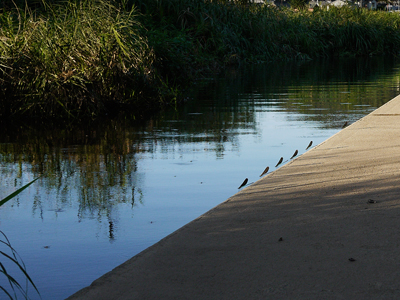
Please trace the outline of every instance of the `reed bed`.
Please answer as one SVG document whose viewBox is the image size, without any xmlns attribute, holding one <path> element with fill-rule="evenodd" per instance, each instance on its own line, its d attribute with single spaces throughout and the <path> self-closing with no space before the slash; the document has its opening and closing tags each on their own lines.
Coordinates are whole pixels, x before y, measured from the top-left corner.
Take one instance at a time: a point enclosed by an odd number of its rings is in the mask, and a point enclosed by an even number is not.
<svg viewBox="0 0 400 300">
<path fill-rule="evenodd" d="M 150 87 L 157 78 L 150 70 L 154 59 L 152 51 L 148 45 L 134 9 L 128 9 L 122 5 L 116 6 L 108 2 L 92 1 L 69 2 L 48 6 L 45 10 L 37 11 L 16 8 L 2 13 L 0 21 L 0 81 L 2 97 L 0 104 L 0 113 L 5 114 L 57 118 L 93 118 L 102 113 L 110 113 L 118 107 L 128 106 L 140 99 L 142 93 L 150 96 L 152 92 Z"/>
<path fill-rule="evenodd" d="M 281 9 L 267 5 L 250 5 L 248 1 L 200 0 L 89 0 L 58 2 L 60 1 L 35 3 L 34 7 L 4 8 L 0 11 L 0 82 L 1 88 L 0 115 L 25 116 L 81 120 L 94 119 L 123 110 L 135 118 L 140 118 L 153 109 L 170 104 L 175 105 L 191 82 L 205 72 L 215 72 L 225 65 L 288 59 L 310 59 L 323 56 L 398 55 L 400 48 L 400 18 L 399 14 L 348 7 L 323 9 L 312 12 L 305 10 Z"/>
</svg>

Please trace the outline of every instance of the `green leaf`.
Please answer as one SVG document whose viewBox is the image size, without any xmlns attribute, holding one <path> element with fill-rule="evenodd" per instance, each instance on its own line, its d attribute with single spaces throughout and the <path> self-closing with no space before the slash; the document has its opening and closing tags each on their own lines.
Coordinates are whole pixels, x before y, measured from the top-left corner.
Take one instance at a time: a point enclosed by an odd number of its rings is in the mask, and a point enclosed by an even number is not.
<svg viewBox="0 0 400 300">
<path fill-rule="evenodd" d="M 3 292 L 7 295 L 8 295 L 8 297 L 12 300 L 13 300 L 13 297 L 7 292 L 8 291 L 4 289 L 6 288 L 4 288 L 1 286 L 0 285 L 0 289 L 4 291 Z"/>
<path fill-rule="evenodd" d="M 24 190 L 41 177 L 40 175 L 39 177 L 30 182 L 22 187 L 5 198 L 4 199 L 0 201 L 0 206 L 1 206 L 16 196 Z"/>
<path fill-rule="evenodd" d="M 16 260 L 7 254 L 2 251 L 0 251 L 0 255 L 1 254 L 6 257 L 14 263 L 20 270 L 25 276 L 37 292 L 39 294 L 40 294 L 39 291 L 36 286 L 33 282 L 31 278 L 28 274 L 23 266 Z M 3 273 L 10 279 L 15 283 L 13 284 L 20 288 L 21 291 L 24 291 L 23 290 L 19 283 L 14 280 L 11 276 L 7 275 L 7 273 Z M 3 270 L 5 271 L 4 267 Z"/>
</svg>

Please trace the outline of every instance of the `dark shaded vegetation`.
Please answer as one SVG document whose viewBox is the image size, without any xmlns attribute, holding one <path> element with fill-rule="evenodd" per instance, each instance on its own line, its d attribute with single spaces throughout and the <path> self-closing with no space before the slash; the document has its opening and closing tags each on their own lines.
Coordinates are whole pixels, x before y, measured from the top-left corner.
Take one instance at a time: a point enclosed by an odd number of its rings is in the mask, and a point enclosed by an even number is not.
<svg viewBox="0 0 400 300">
<path fill-rule="evenodd" d="M 35 0 L 26 2 L 18 1 L 2 1 L 0 8 L 0 113 L 1 119 L 36 119 L 42 122 L 66 120 L 70 122 L 90 121 L 119 115 L 122 111 L 127 118 L 141 120 L 159 108 L 179 104 L 193 81 L 200 79 L 203 74 L 217 72 L 227 65 L 294 59 L 311 59 L 316 57 L 377 55 L 386 54 L 397 55 L 400 50 L 400 16 L 379 11 L 372 11 L 347 7 L 323 9 L 313 12 L 302 10 L 280 9 L 266 5 L 249 5 L 248 1 L 200 0 L 107 0 L 55 1 Z"/>
</svg>

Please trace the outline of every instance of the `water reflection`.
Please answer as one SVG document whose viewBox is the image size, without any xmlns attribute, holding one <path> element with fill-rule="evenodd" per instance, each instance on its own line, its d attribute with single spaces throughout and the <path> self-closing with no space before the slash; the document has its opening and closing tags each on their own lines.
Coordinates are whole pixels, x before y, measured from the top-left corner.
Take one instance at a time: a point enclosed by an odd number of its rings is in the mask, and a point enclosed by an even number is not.
<svg viewBox="0 0 400 300">
<path fill-rule="evenodd" d="M 77 130 L 72 132 L 58 131 L 50 131 L 34 132 L 24 131 L 24 137 L 19 136 L 14 140 L 10 135 L 6 137 L 8 143 L 0 144 L 0 168 L 2 183 L 15 188 L 25 183 L 30 178 L 44 174 L 44 178 L 36 187 L 37 191 L 33 197 L 32 210 L 32 216 L 43 220 L 46 213 L 50 213 L 57 218 L 62 213 L 73 208 L 79 222 L 84 218 L 101 220 L 106 219 L 109 225 L 109 241 L 115 240 L 114 231 L 118 216 L 114 211 L 119 204 L 128 203 L 132 209 L 137 205 L 143 203 L 143 197 L 140 184 L 143 174 L 137 171 L 137 164 L 135 155 L 138 151 L 131 138 L 127 138 L 124 129 L 113 126 L 111 130 L 107 128 L 102 132 L 90 130 L 86 131 Z M 18 197 L 11 206 L 20 207 L 20 201 Z"/>
<path fill-rule="evenodd" d="M 197 98 L 212 99 L 216 102 L 208 104 L 219 112 L 224 111 L 239 114 L 246 114 L 245 123 L 254 119 L 253 113 L 269 111 L 287 111 L 300 113 L 303 121 L 315 121 L 324 128 L 338 128 L 343 122 L 341 113 L 346 114 L 346 118 L 350 116 L 353 122 L 364 114 L 366 107 L 378 107 L 397 94 L 399 89 L 398 67 L 392 58 L 382 57 L 375 59 L 349 59 L 338 61 L 301 62 L 293 64 L 284 63 L 254 67 L 251 71 L 232 70 L 224 80 L 224 84 L 214 83 L 213 87 L 200 92 Z M 197 111 L 197 106 L 192 110 Z"/>
<path fill-rule="evenodd" d="M 303 154 L 311 139 L 317 144 L 339 130 L 346 122 L 350 124 L 399 94 L 399 64 L 391 58 L 270 64 L 229 70 L 218 79 L 211 78 L 191 93 L 192 100 L 177 109 L 161 113 L 142 126 L 135 126 L 126 121 L 115 121 L 92 128 L 42 129 L 25 127 L 3 127 L 0 133 L 0 199 L 40 174 L 45 175 L 29 191 L 0 209 L 1 226 L 9 236 L 18 239 L 14 245 L 35 274 L 44 299 L 61 299 L 89 284 L 93 280 L 235 193 L 243 179 L 256 180 L 268 164 L 272 170 L 281 156 L 287 161 L 297 148 Z M 51 240 L 52 244 L 44 254 L 43 249 Z M 100 267 L 92 261 L 102 261 Z M 24 247 L 31 242 L 35 246 Z"/>
<path fill-rule="evenodd" d="M 44 130 L 25 128 L 5 128 L 0 134 L 0 170 L 3 186 L 16 188 L 25 182 L 24 177 L 37 177 L 40 173 L 45 175 L 35 196 L 33 214 L 41 217 L 44 209 L 58 213 L 74 204 L 71 199 L 77 199 L 78 208 L 76 214 L 78 219 L 107 217 L 110 224 L 110 232 L 113 232 L 113 207 L 120 203 L 129 203 L 131 207 L 144 202 L 141 184 L 146 175 L 136 167 L 141 153 L 146 153 L 146 159 L 173 159 L 188 151 L 196 153 L 213 152 L 217 159 L 222 159 L 226 151 L 240 152 L 239 135 L 260 135 L 260 123 L 258 116 L 266 112 L 285 112 L 289 121 L 311 122 L 321 128 L 341 128 L 346 122 L 351 123 L 398 94 L 399 78 L 398 68 L 391 58 L 382 57 L 378 59 L 356 59 L 337 61 L 282 63 L 249 67 L 245 70 L 231 68 L 220 80 L 213 80 L 193 93 L 193 100 L 178 109 L 164 113 L 149 121 L 145 126 L 135 127 L 126 122 L 112 122 L 95 128 Z M 55 194 L 55 200 L 51 203 L 42 203 L 43 192 Z M 5 196 L 4 190 L 0 195 Z"/>
</svg>

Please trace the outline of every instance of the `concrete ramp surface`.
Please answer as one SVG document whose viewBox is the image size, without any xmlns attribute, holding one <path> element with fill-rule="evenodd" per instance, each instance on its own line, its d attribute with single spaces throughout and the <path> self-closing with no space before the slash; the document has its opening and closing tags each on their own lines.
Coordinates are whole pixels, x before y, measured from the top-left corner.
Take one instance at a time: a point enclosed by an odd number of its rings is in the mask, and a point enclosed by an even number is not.
<svg viewBox="0 0 400 300">
<path fill-rule="evenodd" d="M 71 296 L 68 300 L 133 299 L 377 299 L 400 299 L 400 97 L 396 97 L 372 113 L 341 131 L 326 141 L 231 197 L 226 201 L 98 279 L 90 286 Z"/>
</svg>

